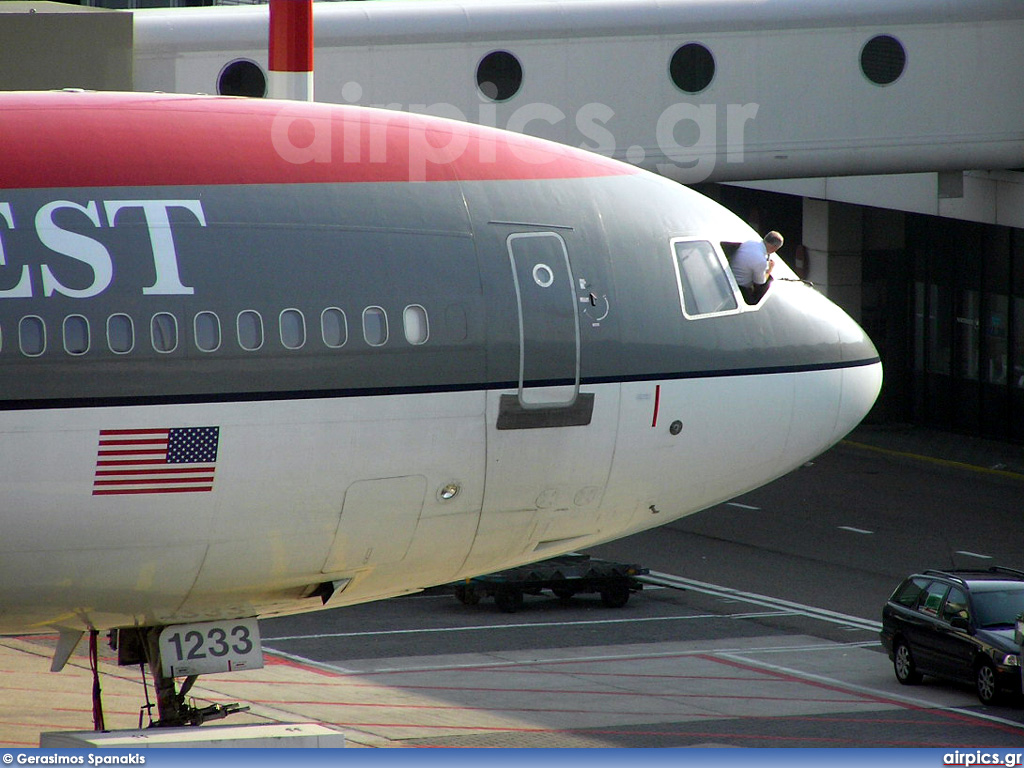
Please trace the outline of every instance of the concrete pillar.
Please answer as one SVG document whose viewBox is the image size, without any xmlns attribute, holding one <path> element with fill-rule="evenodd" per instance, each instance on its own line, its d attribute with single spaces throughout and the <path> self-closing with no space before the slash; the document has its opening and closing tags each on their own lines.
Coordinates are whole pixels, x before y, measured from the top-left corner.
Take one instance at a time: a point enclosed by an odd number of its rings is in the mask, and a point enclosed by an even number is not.
<svg viewBox="0 0 1024 768">
<path fill-rule="evenodd" d="M 863 209 L 855 206 L 809 198 L 803 199 L 803 244 L 807 250 L 808 267 L 807 278 L 824 294 L 844 309 L 856 320 L 861 320 L 863 232 Z"/>
</svg>

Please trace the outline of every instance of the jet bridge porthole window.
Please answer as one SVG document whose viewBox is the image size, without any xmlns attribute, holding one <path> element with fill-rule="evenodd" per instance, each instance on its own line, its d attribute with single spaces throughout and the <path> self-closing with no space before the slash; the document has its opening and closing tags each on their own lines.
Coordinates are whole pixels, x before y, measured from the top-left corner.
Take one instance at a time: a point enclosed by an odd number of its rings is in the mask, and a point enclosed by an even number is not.
<svg viewBox="0 0 1024 768">
<path fill-rule="evenodd" d="M 134 349 L 135 341 L 134 324 L 130 316 L 118 313 L 108 317 L 106 327 L 108 348 L 115 354 L 128 354 Z"/>
<path fill-rule="evenodd" d="M 171 353 L 178 347 L 178 330 L 177 319 L 169 313 L 156 313 L 151 320 L 151 339 L 154 350 L 160 353 Z"/>
<path fill-rule="evenodd" d="M 906 66 L 906 52 L 901 42 L 890 35 L 877 35 L 869 40 L 861 50 L 860 59 L 860 64 L 863 74 L 873 83 L 880 86 L 890 85 L 900 78 Z"/>
<path fill-rule="evenodd" d="M 219 73 L 217 81 L 217 91 L 219 95 L 240 96 L 259 98 L 265 97 L 267 93 L 267 78 L 260 66 L 250 59 L 238 59 L 228 63 Z"/>
<path fill-rule="evenodd" d="M 363 333 L 366 343 L 373 347 L 382 346 L 387 342 L 389 333 L 387 316 L 385 310 L 378 306 L 372 306 L 364 309 L 362 317 Z"/>
<path fill-rule="evenodd" d="M 406 340 L 413 345 L 419 345 L 423 344 L 428 340 L 429 332 L 428 316 L 425 308 L 420 305 L 408 305 L 403 312 L 403 323 Z"/>
<path fill-rule="evenodd" d="M 675 266 L 683 315 L 691 318 L 734 311 L 738 311 L 738 301 L 722 259 L 709 241 L 673 241 Z"/>
<path fill-rule="evenodd" d="M 195 342 L 198 349 L 204 352 L 214 352 L 221 346 L 221 329 L 219 317 L 214 313 L 207 310 L 196 314 L 193 325 L 194 325 Z"/>
<path fill-rule="evenodd" d="M 489 53 L 483 57 L 478 65 L 476 73 L 476 79 L 479 90 L 487 99 L 497 102 L 507 101 L 517 94 L 523 83 L 523 69 L 517 57 L 513 54 L 504 50 L 498 50 Z"/>
<path fill-rule="evenodd" d="M 346 315 L 342 309 L 331 307 L 324 310 L 321 314 L 321 334 L 325 345 L 331 348 L 340 348 L 346 344 L 348 335 Z"/>
<path fill-rule="evenodd" d="M 714 56 L 708 48 L 700 43 L 691 42 L 681 46 L 676 50 L 671 58 L 669 66 L 669 74 L 675 86 L 685 93 L 696 94 L 706 89 L 711 83 L 715 75 L 716 67 Z"/>
<path fill-rule="evenodd" d="M 236 323 L 238 341 L 241 348 L 247 351 L 257 351 L 263 346 L 264 339 L 262 318 L 259 313 L 253 310 L 244 310 L 238 314 Z"/>
<path fill-rule="evenodd" d="M 63 322 L 63 339 L 64 349 L 68 354 L 78 356 L 86 354 L 90 347 L 90 328 L 88 320 L 80 315 L 68 315 Z"/>
<path fill-rule="evenodd" d="M 279 315 L 279 329 L 282 343 L 287 349 L 296 350 L 304 346 L 306 341 L 306 334 L 305 319 L 302 313 L 296 309 L 285 309 Z"/>
<path fill-rule="evenodd" d="M 46 347 L 46 330 L 44 320 L 37 316 L 31 315 L 20 318 L 19 327 L 19 347 L 23 355 L 30 357 L 38 357 L 45 353 Z"/>
</svg>

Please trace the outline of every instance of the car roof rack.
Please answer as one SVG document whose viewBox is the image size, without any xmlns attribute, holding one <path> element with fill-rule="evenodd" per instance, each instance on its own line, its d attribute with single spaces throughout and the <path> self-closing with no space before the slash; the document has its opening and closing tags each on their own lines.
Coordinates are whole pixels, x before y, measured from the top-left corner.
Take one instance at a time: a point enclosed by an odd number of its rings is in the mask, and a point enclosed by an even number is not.
<svg viewBox="0 0 1024 768">
<path fill-rule="evenodd" d="M 1003 574 L 1020 579 L 1024 579 L 1024 570 L 1017 569 L 1001 566 L 991 566 L 987 568 L 968 568 L 943 570 L 937 569 L 928 569 L 922 572 L 925 575 L 937 575 L 952 579 L 965 584 L 965 579 L 962 575 L 971 574 Z"/>
<path fill-rule="evenodd" d="M 1023 570 L 1000 566 L 992 566 L 987 570 L 994 572 L 1012 575 L 1022 578 L 1024 578 L 1024 570 Z"/>
</svg>

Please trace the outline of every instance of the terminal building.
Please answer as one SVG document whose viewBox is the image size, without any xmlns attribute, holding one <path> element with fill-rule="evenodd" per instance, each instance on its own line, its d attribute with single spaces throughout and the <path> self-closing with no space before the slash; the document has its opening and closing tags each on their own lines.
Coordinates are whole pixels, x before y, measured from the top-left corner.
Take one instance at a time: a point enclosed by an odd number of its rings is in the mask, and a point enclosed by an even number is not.
<svg viewBox="0 0 1024 768">
<path fill-rule="evenodd" d="M 476 0 L 316 3 L 315 99 L 449 115 L 531 133 L 611 155 L 696 187 L 735 211 L 759 231 L 780 230 L 786 237 L 782 258 L 860 321 L 880 351 L 886 371 L 882 394 L 870 420 L 934 426 L 999 439 L 1024 440 L 1024 99 L 1024 5 L 1017 0 L 865 0 L 843 5 L 807 0 L 708 2 L 704 0 Z M 80 88 L 267 96 L 267 11 L 257 3 L 192 0 L 83 0 L 81 6 L 13 1 L 0 7 L 0 89 Z"/>
</svg>

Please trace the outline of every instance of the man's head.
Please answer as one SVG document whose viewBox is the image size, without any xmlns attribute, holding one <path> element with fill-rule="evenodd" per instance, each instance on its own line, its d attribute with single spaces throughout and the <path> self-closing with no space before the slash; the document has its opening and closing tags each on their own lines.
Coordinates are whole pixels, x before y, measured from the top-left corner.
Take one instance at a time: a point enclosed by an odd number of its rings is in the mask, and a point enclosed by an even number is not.
<svg viewBox="0 0 1024 768">
<path fill-rule="evenodd" d="M 771 254 L 777 251 L 783 244 L 784 240 L 780 233 L 776 231 L 771 231 L 764 236 L 763 241 L 768 254 Z"/>
</svg>

